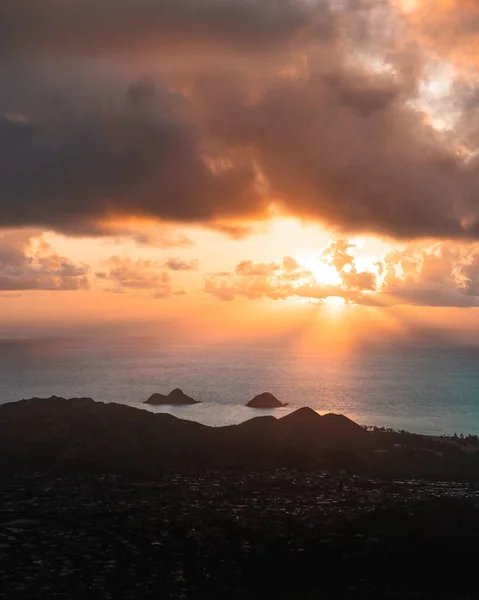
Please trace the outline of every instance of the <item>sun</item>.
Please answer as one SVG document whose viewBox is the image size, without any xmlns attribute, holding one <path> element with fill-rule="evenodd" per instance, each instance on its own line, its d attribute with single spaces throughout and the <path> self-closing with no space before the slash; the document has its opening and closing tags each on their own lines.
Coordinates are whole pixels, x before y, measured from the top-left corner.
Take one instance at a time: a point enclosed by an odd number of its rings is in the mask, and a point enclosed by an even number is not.
<svg viewBox="0 0 479 600">
<path fill-rule="evenodd" d="M 393 0 L 392 4 L 395 9 L 406 14 L 410 14 L 414 12 L 419 9 L 421 5 L 420 0 Z"/>
<path fill-rule="evenodd" d="M 298 257 L 298 262 L 311 272 L 316 282 L 316 283 L 326 285 L 340 285 L 342 281 L 337 271 L 333 266 L 329 265 L 319 258 L 317 254 L 312 254 L 310 255 L 305 255 Z"/>
<path fill-rule="evenodd" d="M 324 303 L 331 312 L 335 313 L 340 312 L 344 308 L 346 304 L 346 300 L 344 298 L 336 296 L 330 296 L 324 300 Z"/>
</svg>

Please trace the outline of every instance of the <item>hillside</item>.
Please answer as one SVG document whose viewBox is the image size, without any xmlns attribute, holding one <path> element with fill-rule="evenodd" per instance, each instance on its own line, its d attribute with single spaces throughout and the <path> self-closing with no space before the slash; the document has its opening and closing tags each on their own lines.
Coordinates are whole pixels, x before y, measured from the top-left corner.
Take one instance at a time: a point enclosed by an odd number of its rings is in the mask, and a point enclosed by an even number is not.
<svg viewBox="0 0 479 600">
<path fill-rule="evenodd" d="M 333 470 L 342 469 L 353 472 L 385 476 L 409 476 L 477 481 L 479 461 L 475 454 L 467 453 L 452 445 L 426 436 L 401 436 L 367 431 L 343 415 L 321 415 L 308 408 L 302 408 L 280 419 L 272 417 L 256 417 L 239 425 L 215 428 L 180 419 L 167 414 L 156 414 L 118 404 L 102 404 L 88 398 L 63 399 L 54 396 L 47 399 L 34 398 L 0 406 L 0 468 L 1 472 L 34 471 L 69 474 L 84 473 L 110 473 L 145 478 L 155 478 L 166 470 L 195 469 L 286 467 Z"/>
</svg>

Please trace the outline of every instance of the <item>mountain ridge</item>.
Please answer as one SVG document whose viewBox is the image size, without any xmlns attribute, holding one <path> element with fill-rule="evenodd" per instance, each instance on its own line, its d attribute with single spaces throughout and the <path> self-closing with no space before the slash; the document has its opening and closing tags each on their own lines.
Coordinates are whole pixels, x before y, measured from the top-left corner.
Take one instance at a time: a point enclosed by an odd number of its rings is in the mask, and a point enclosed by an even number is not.
<svg viewBox="0 0 479 600">
<path fill-rule="evenodd" d="M 352 472 L 402 477 L 452 478 L 475 481 L 479 479 L 479 456 L 469 455 L 453 445 L 426 436 L 389 434 L 368 431 L 343 415 L 320 415 L 310 408 L 303 407 L 279 419 L 271 416 L 260 416 L 234 426 L 212 427 L 163 413 L 158 414 L 121 404 L 97 402 L 90 398 L 67 399 L 54 396 L 45 399 L 35 398 L 0 405 L 0 472 L 31 471 L 73 474 L 84 473 L 108 473 L 151 479 L 168 470 L 203 469 L 226 469 L 289 468 L 334 470 L 343 469 Z"/>
</svg>

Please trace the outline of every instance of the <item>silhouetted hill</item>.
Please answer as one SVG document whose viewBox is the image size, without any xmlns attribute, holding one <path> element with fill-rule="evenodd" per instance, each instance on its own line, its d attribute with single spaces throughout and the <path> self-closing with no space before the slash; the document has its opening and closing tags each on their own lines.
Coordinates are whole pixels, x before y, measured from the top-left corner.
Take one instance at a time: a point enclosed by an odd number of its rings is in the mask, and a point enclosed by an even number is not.
<svg viewBox="0 0 479 600">
<path fill-rule="evenodd" d="M 349 439 L 353 439 L 357 440 L 364 439 L 365 429 L 344 415 L 340 415 L 332 413 L 329 413 L 322 416 L 322 420 L 321 422 L 325 432 L 329 435 L 344 442 Z"/>
<path fill-rule="evenodd" d="M 303 431 L 314 431 L 319 433 L 321 427 L 322 419 L 321 415 L 309 407 L 305 406 L 287 415 L 281 419 L 281 428 L 294 432 L 299 429 Z"/>
<path fill-rule="evenodd" d="M 315 411 L 308 407 L 303 407 L 284 417 L 279 421 L 282 434 L 294 439 L 301 437 L 303 442 L 307 440 L 315 446 L 335 448 L 339 447 L 346 448 L 368 445 L 370 441 L 374 439 L 366 430 L 343 415 L 330 414 L 322 416 Z"/>
<path fill-rule="evenodd" d="M 271 393 L 265 392 L 254 397 L 251 401 L 246 404 L 247 407 L 256 408 L 268 409 L 273 408 L 277 408 L 286 406 L 281 402 Z"/>
<path fill-rule="evenodd" d="M 265 433 L 269 431 L 275 431 L 278 425 L 277 426 L 278 421 L 276 417 L 272 416 L 259 416 L 234 426 L 239 431 L 251 433 Z M 226 429 L 226 427 L 222 429 Z"/>
<path fill-rule="evenodd" d="M 0 471 L 38 471 L 70 474 L 83 473 L 111 473 L 152 479 L 166 470 L 277 467 L 321 469 L 345 469 L 354 472 L 387 476 L 406 476 L 479 480 L 479 459 L 453 446 L 425 436 L 400 436 L 403 443 L 399 444 L 397 435 L 369 432 L 342 415 L 321 415 L 308 408 L 302 408 L 280 419 L 272 417 L 259 417 L 238 425 L 226 427 L 210 427 L 164 414 L 155 414 L 123 405 L 98 403 L 88 398 L 64 399 L 53 396 L 47 399 L 34 398 L 0 406 Z"/>
<path fill-rule="evenodd" d="M 315 424 L 318 425 L 322 418 L 320 414 L 308 407 L 303 407 L 283 417 L 282 421 L 284 425 L 293 426 L 299 426 Z"/>
<path fill-rule="evenodd" d="M 188 396 L 180 389 L 176 388 L 167 395 L 165 395 L 158 393 L 153 394 L 149 399 L 145 401 L 146 404 L 155 405 L 187 405 L 196 404 L 201 403 Z"/>
</svg>

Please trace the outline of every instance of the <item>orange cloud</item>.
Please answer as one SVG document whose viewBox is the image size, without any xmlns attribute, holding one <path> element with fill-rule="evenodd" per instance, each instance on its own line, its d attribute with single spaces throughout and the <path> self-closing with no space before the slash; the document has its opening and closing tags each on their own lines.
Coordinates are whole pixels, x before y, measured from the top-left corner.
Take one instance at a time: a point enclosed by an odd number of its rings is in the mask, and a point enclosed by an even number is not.
<svg viewBox="0 0 479 600">
<path fill-rule="evenodd" d="M 479 7 L 475 0 L 390 0 L 393 6 L 403 15 L 407 22 L 413 29 L 421 43 L 425 44 L 428 49 L 438 53 L 445 58 L 451 59 L 460 66 L 477 65 L 479 58 L 478 46 L 479 26 Z"/>
<path fill-rule="evenodd" d="M 115 256 L 104 262 L 109 270 L 97 272 L 96 275 L 97 280 L 102 281 L 113 282 L 114 286 L 105 288 L 105 291 L 116 293 L 123 293 L 127 290 L 133 290 L 137 291 L 146 290 L 153 290 L 153 298 L 166 298 L 185 293 L 181 290 L 174 291 L 173 282 L 171 275 L 164 269 L 183 270 L 186 263 L 181 263 L 175 259 L 169 259 L 166 264 L 156 262 L 156 261 L 139 259 L 135 261 L 129 258 L 122 258 Z M 191 263 L 187 264 L 190 268 Z"/>
<path fill-rule="evenodd" d="M 340 297 L 347 301 L 360 301 L 362 293 L 366 291 L 375 290 L 376 274 L 369 272 L 358 272 L 354 264 L 354 260 L 352 256 L 345 260 L 346 250 L 355 246 L 345 240 L 338 239 L 332 242 L 330 246 L 323 252 L 323 256 L 331 257 L 342 282 L 336 285 L 319 280 L 311 270 L 305 268 L 295 259 L 291 257 L 285 257 L 281 263 L 272 262 L 267 264 L 250 261 L 244 261 L 238 264 L 234 273 L 219 273 L 210 275 L 206 278 L 205 291 L 222 300 L 229 301 L 233 300 L 238 296 L 242 296 L 252 300 L 258 300 L 266 298 L 274 300 L 284 300 L 288 298 L 301 298 L 313 300 L 321 300 L 331 297 Z"/>
<path fill-rule="evenodd" d="M 309 270 L 303 268 L 294 259 L 285 258 L 283 263 L 257 264 L 249 260 L 239 264 L 234 273 L 220 273 L 206 277 L 205 291 L 222 300 L 231 301 L 238 297 L 244 297 L 251 300 L 301 298 L 312 300 L 322 300 L 332 297 L 342 298 L 349 303 L 367 306 L 387 307 L 405 305 L 439 307 L 479 307 L 479 244 L 464 245 L 451 243 L 411 244 L 404 249 L 391 251 L 380 261 L 375 262 L 369 270 L 359 271 L 354 256 L 350 252 L 356 246 L 346 239 L 335 239 L 318 257 L 318 261 L 326 259 L 335 267 L 341 283 L 331 284 L 323 282 Z"/>
<path fill-rule="evenodd" d="M 0 291 L 16 291 L 39 290 L 60 291 L 88 289 L 89 285 L 88 275 L 89 267 L 84 264 L 75 264 L 67 258 L 59 255 L 37 234 L 26 231 L 0 235 Z"/>
<path fill-rule="evenodd" d="M 464 245 L 443 243 L 439 243 L 423 247 L 412 245 L 402 251 L 393 251 L 385 257 L 383 265 L 384 275 L 376 296 L 372 298 L 380 306 L 405 304 L 421 306 L 456 307 L 466 307 L 479 306 L 479 246 L 475 244 Z"/>
</svg>

